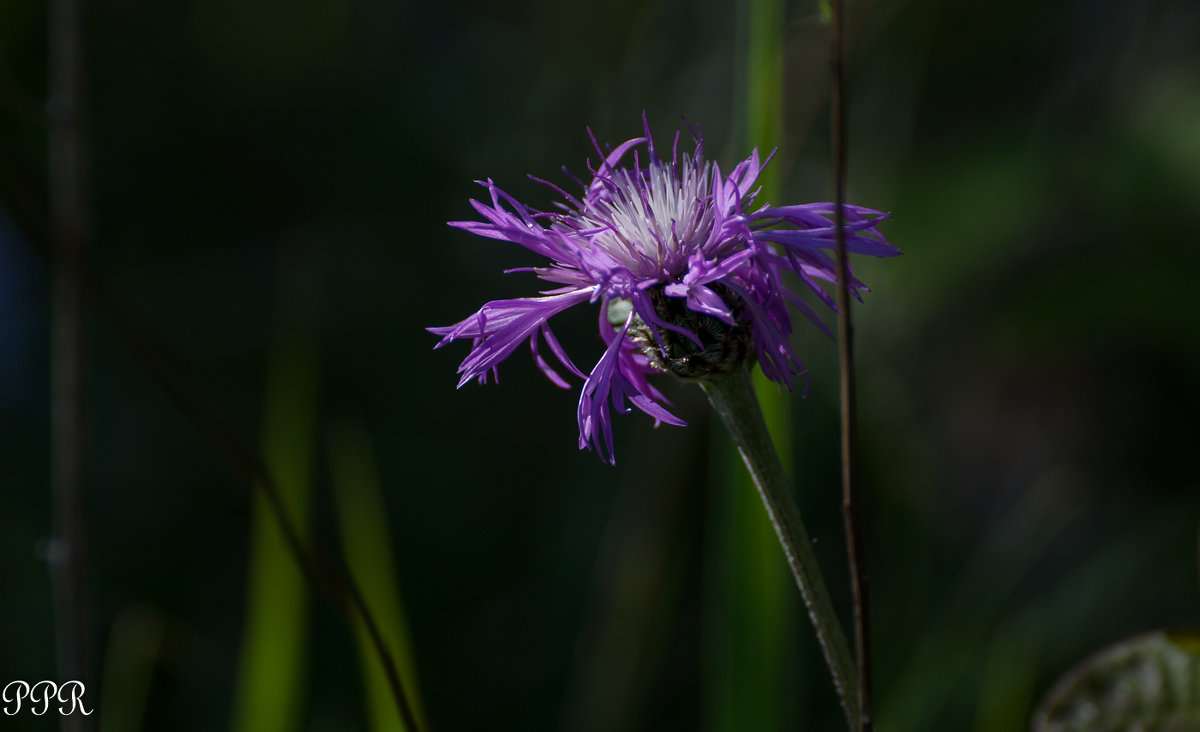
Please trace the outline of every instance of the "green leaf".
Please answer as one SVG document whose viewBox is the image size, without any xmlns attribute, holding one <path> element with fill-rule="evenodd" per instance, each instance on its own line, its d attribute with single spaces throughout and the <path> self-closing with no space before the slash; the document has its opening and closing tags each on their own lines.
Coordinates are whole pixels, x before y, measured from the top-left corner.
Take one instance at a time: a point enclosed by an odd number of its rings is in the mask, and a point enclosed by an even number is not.
<svg viewBox="0 0 1200 732">
<path fill-rule="evenodd" d="M 420 720 L 425 719 L 418 690 L 415 660 L 397 572 L 393 560 L 394 553 L 386 505 L 369 434 L 362 425 L 344 423 L 335 430 L 330 439 L 329 460 L 344 554 L 351 573 L 373 613 L 381 634 L 394 657 L 399 676 Z M 411 732 L 400 717 L 385 671 L 364 624 L 356 617 L 355 630 L 358 642 L 361 669 L 364 678 L 372 732 Z"/>
<path fill-rule="evenodd" d="M 299 728 L 307 703 L 309 648 L 309 590 L 296 558 L 262 490 L 255 490 L 248 561 L 244 628 L 230 729 L 236 732 L 290 732 Z M 303 540 L 307 538 L 313 478 L 313 451 L 320 379 L 319 349 L 305 329 L 320 301 L 320 252 L 298 249 L 283 264 L 279 281 L 277 334 L 270 353 L 265 388 L 262 446 L 263 457 L 273 476 L 283 508 Z"/>
<path fill-rule="evenodd" d="M 1170 632 L 1160 631 L 1122 641 L 1086 659 L 1063 676 L 1048 693 L 1035 713 L 1032 722 L 1033 732 L 1095 732 L 1125 730 L 1156 730 L 1162 732 L 1200 731 L 1200 635 L 1195 631 Z"/>
<path fill-rule="evenodd" d="M 705 644 L 706 663 L 703 684 L 703 729 L 707 732 L 776 732 L 794 728 L 800 693 L 795 680 L 800 673 L 793 652 L 783 650 L 796 647 L 798 628 L 798 601 L 779 542 L 755 486 L 736 450 L 728 449 L 718 473 L 730 479 L 713 481 L 712 521 L 708 529 L 714 550 L 708 555 Z M 780 0 L 750 0 L 746 7 L 744 118 L 747 144 L 765 154 L 783 140 L 784 34 L 786 26 L 786 4 Z M 754 368 L 760 404 L 777 452 L 786 467 L 790 463 L 790 407 L 780 389 Z M 781 176 L 779 163 L 767 167 L 759 178 L 760 200 L 778 200 Z M 727 438 L 720 429 L 719 444 L 726 444 Z"/>
</svg>

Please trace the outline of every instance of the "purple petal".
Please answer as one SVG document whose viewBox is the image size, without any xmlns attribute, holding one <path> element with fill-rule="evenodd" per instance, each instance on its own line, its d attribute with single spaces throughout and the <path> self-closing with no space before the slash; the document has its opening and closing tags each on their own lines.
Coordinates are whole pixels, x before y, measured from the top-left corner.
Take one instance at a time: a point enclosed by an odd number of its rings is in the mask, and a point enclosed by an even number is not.
<svg viewBox="0 0 1200 732">
<path fill-rule="evenodd" d="M 486 374 L 494 369 L 523 342 L 534 334 L 550 317 L 590 298 L 593 289 L 589 288 L 554 296 L 491 301 L 473 315 L 453 326 L 427 328 L 430 332 L 444 337 L 434 348 L 440 348 L 455 340 L 467 338 L 473 339 L 473 349 L 457 370 L 462 375 L 458 384 L 460 388 L 472 379 L 485 380 Z"/>
<path fill-rule="evenodd" d="M 571 389 L 571 384 L 561 377 L 549 364 L 543 357 L 538 348 L 538 331 L 534 331 L 529 337 L 530 349 L 536 364 L 546 377 L 555 385 L 563 389 Z M 545 331 L 545 323 L 540 330 Z"/>
<path fill-rule="evenodd" d="M 588 377 L 581 391 L 577 412 L 580 448 L 592 447 L 608 462 L 615 464 L 612 435 L 611 410 L 628 413 L 627 398 L 636 407 L 660 422 L 682 426 L 687 424 L 658 404 L 661 394 L 644 382 L 644 375 L 633 361 L 626 335 L 633 318 L 631 313 L 630 317 L 610 341 L 604 353 Z"/>
<path fill-rule="evenodd" d="M 836 247 L 836 239 L 835 226 L 822 229 L 793 230 L 781 229 L 765 229 L 755 231 L 753 235 L 755 239 L 783 244 L 790 247 L 831 249 Z M 860 228 L 868 228 L 871 224 L 867 222 L 845 226 L 847 252 L 880 257 L 888 257 L 900 255 L 900 251 L 886 241 L 855 234 Z"/>
<path fill-rule="evenodd" d="M 628 320 L 611 342 L 585 382 L 581 391 L 577 412 L 577 418 L 579 429 L 579 448 L 594 447 L 602 458 L 615 465 L 615 458 L 612 449 L 611 413 L 608 406 L 609 398 L 612 388 L 619 350 L 631 320 Z"/>
</svg>

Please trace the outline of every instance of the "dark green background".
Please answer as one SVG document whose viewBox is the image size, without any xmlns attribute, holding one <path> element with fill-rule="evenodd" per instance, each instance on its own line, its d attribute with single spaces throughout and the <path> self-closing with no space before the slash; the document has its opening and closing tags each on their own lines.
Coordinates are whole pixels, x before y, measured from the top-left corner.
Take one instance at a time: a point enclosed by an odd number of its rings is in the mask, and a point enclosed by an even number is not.
<svg viewBox="0 0 1200 732">
<path fill-rule="evenodd" d="M 630 698 L 620 729 L 702 729 L 704 679 L 715 672 L 704 659 L 712 495 L 725 487 L 726 442 L 694 388 L 666 387 L 690 427 L 653 429 L 642 414 L 616 419 L 617 467 L 576 450 L 575 398 L 544 381 L 522 348 L 503 367 L 501 384 L 453 390 L 464 344 L 437 353 L 424 327 L 459 321 L 488 299 L 534 294 L 533 277 L 499 272 L 537 261 L 521 249 L 449 229 L 444 221 L 472 217 L 473 179 L 489 177 L 533 207 L 548 208 L 552 196 L 525 173 L 569 184 L 559 165 L 581 174 L 592 151 L 584 127 L 613 144 L 639 134 L 642 109 L 663 139 L 686 118 L 703 126 L 710 155 L 727 169 L 743 156 L 744 9 L 723 2 L 415 3 L 346 0 L 164 2 L 112 0 L 89 3 L 85 44 L 94 270 L 140 308 L 250 441 L 258 442 L 268 351 L 283 330 L 316 348 L 320 368 L 314 529 L 335 544 L 324 444 L 329 429 L 348 421 L 365 426 L 377 452 L 426 706 L 437 731 L 584 729 L 597 654 L 594 631 L 614 622 L 610 598 L 635 594 Z M 1190 1 L 956 3 L 850 3 L 850 201 L 893 212 L 885 232 L 906 254 L 859 268 L 873 291 L 858 309 L 862 472 L 876 645 L 879 730 L 1016 729 L 1049 683 L 1084 654 L 1138 630 L 1200 620 L 1196 575 L 1200 353 L 1195 298 L 1200 246 L 1200 6 Z M 228 723 L 243 613 L 249 503 L 234 476 L 136 366 L 100 319 L 89 318 L 87 531 L 93 653 L 98 662 L 115 616 L 133 606 L 163 620 L 170 640 L 151 687 L 146 729 L 219 730 Z M 50 589 L 39 548 L 49 533 L 49 274 L 36 244 L 44 231 L 46 32 L 43 3 L 9 0 L 0 5 L 0 619 L 0 680 L 54 678 Z M 842 598 L 834 345 L 798 322 L 797 346 L 813 371 L 809 397 L 792 399 L 799 495 L 837 598 Z M 777 160 L 787 203 L 829 198 L 825 29 L 813 4 L 787 8 L 785 133 Z M 316 598 L 303 730 L 355 729 L 366 723 L 352 639 L 325 602 Z M 837 729 L 837 713 L 805 626 L 799 629 L 796 728 Z M 581 366 L 599 358 L 593 311 L 559 318 L 555 329 Z M 633 565 L 611 561 L 632 540 L 649 541 Z M 643 560 L 663 567 L 650 583 L 634 581 Z"/>
</svg>

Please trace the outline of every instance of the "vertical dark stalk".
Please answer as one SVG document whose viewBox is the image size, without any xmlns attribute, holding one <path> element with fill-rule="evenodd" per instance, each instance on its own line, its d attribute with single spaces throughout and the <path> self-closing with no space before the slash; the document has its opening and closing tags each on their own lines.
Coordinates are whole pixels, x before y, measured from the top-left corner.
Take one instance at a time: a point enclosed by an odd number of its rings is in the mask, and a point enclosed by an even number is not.
<svg viewBox="0 0 1200 732">
<path fill-rule="evenodd" d="M 843 513 L 853 598 L 856 658 L 861 715 L 858 728 L 863 732 L 872 730 L 872 711 L 868 590 L 856 485 L 856 398 L 849 276 L 844 227 L 845 182 L 847 153 L 846 126 L 846 96 L 844 62 L 844 0 L 832 0 L 831 72 L 832 78 L 832 155 L 838 277 L 840 397 L 843 493 Z"/>
<path fill-rule="evenodd" d="M 83 560 L 83 456 L 84 402 L 83 398 L 84 352 L 82 275 L 88 224 L 83 186 L 82 143 L 79 118 L 81 91 L 81 10 L 79 0 L 52 0 L 48 25 L 49 71 L 49 226 L 53 264 L 52 287 L 52 473 L 53 536 L 48 553 L 55 598 L 55 626 L 59 683 L 74 679 L 86 684 L 88 679 L 85 645 L 86 631 Z M 89 717 L 79 713 L 61 717 L 64 730 L 90 729 Z"/>
</svg>

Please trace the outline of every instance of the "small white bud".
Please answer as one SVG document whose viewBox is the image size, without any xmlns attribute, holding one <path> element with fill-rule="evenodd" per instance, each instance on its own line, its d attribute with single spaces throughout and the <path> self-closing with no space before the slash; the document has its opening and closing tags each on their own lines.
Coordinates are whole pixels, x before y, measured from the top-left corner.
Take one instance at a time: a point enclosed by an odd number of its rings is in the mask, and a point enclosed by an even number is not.
<svg viewBox="0 0 1200 732">
<path fill-rule="evenodd" d="M 615 327 L 623 326 L 628 319 L 633 309 L 633 305 L 631 300 L 620 298 L 614 298 L 609 301 L 607 308 L 607 318 L 609 323 Z"/>
</svg>

